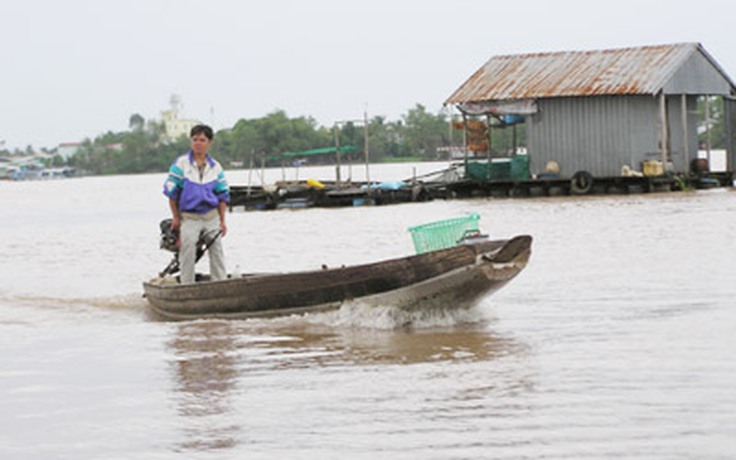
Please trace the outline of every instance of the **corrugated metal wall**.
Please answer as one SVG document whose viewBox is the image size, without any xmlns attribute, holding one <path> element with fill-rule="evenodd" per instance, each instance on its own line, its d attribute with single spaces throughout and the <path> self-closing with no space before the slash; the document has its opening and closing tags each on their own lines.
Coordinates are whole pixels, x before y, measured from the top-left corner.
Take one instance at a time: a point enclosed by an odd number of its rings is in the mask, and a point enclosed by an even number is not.
<svg viewBox="0 0 736 460">
<path fill-rule="evenodd" d="M 729 80 L 713 62 L 709 62 L 703 53 L 693 53 L 684 64 L 680 65 L 676 72 L 666 83 L 663 88 L 666 94 L 715 95 L 730 95 L 731 85 Z"/>
<path fill-rule="evenodd" d="M 530 156 L 530 169 L 532 174 L 542 173 L 548 161 L 556 161 L 560 166 L 562 176 L 568 177 L 581 170 L 587 171 L 596 176 L 619 176 L 623 164 L 639 170 L 642 161 L 649 159 L 662 159 L 659 140 L 661 131 L 660 98 L 648 96 L 600 96 L 591 97 L 555 98 L 538 100 L 539 113 L 527 118 L 528 151 Z M 671 158 L 675 163 L 675 170 L 685 171 L 687 162 L 682 147 L 683 140 L 680 96 L 668 97 L 667 105 Z M 696 140 L 694 116 L 688 113 L 688 142 L 690 151 L 696 150 Z M 688 97 L 688 112 L 694 110 L 695 97 Z"/>
</svg>

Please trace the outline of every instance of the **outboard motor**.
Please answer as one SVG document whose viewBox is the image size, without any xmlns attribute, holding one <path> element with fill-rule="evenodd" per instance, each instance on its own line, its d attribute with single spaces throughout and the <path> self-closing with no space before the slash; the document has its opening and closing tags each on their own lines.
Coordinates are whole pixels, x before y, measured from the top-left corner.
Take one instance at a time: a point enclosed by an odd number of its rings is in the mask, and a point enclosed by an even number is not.
<svg viewBox="0 0 736 460">
<path fill-rule="evenodd" d="M 160 237 L 160 248 L 174 253 L 174 257 L 164 270 L 159 273 L 160 277 L 177 274 L 180 270 L 180 266 L 178 258 L 180 245 L 179 232 L 171 228 L 172 219 L 168 218 L 161 221 L 159 225 L 161 234 Z M 199 261 L 207 250 L 221 234 L 221 230 L 216 232 L 205 232 L 201 233 L 196 244 L 196 252 L 195 263 Z"/>
<path fill-rule="evenodd" d="M 178 253 L 179 245 L 179 233 L 171 227 L 172 219 L 168 218 L 161 221 L 160 224 L 161 237 L 160 244 L 160 248 L 167 250 L 171 252 Z"/>
</svg>

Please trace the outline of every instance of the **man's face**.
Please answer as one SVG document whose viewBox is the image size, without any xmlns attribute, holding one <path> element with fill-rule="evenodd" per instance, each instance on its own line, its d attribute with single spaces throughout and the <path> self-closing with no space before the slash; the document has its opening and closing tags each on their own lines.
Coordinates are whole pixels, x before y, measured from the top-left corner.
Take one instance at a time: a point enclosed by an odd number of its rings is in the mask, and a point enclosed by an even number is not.
<svg viewBox="0 0 736 460">
<path fill-rule="evenodd" d="M 203 133 L 199 133 L 191 138 L 191 147 L 194 154 L 202 155 L 207 153 L 211 142 Z"/>
</svg>

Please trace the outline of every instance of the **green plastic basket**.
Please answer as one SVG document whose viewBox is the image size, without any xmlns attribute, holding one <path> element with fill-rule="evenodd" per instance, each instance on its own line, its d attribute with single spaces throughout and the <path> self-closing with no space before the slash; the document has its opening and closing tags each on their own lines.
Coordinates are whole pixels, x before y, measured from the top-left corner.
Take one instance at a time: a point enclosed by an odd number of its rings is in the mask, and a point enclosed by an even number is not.
<svg viewBox="0 0 736 460">
<path fill-rule="evenodd" d="M 473 213 L 468 216 L 448 219 L 415 226 L 409 228 L 417 255 L 419 254 L 447 248 L 457 245 L 466 236 L 471 233 L 478 233 L 480 216 L 478 213 Z"/>
</svg>

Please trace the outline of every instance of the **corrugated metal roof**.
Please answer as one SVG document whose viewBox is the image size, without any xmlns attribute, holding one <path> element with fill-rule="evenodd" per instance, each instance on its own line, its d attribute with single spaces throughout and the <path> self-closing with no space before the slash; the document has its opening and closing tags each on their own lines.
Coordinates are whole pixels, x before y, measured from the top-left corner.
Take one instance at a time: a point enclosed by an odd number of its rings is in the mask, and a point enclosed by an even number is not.
<svg viewBox="0 0 736 460">
<path fill-rule="evenodd" d="M 716 64 L 698 43 L 673 44 L 591 51 L 577 51 L 495 56 L 479 69 L 446 100 L 444 104 L 458 104 L 472 102 L 517 99 L 573 96 L 656 94 L 674 73 L 693 53 L 700 51 L 722 72 Z"/>
</svg>

